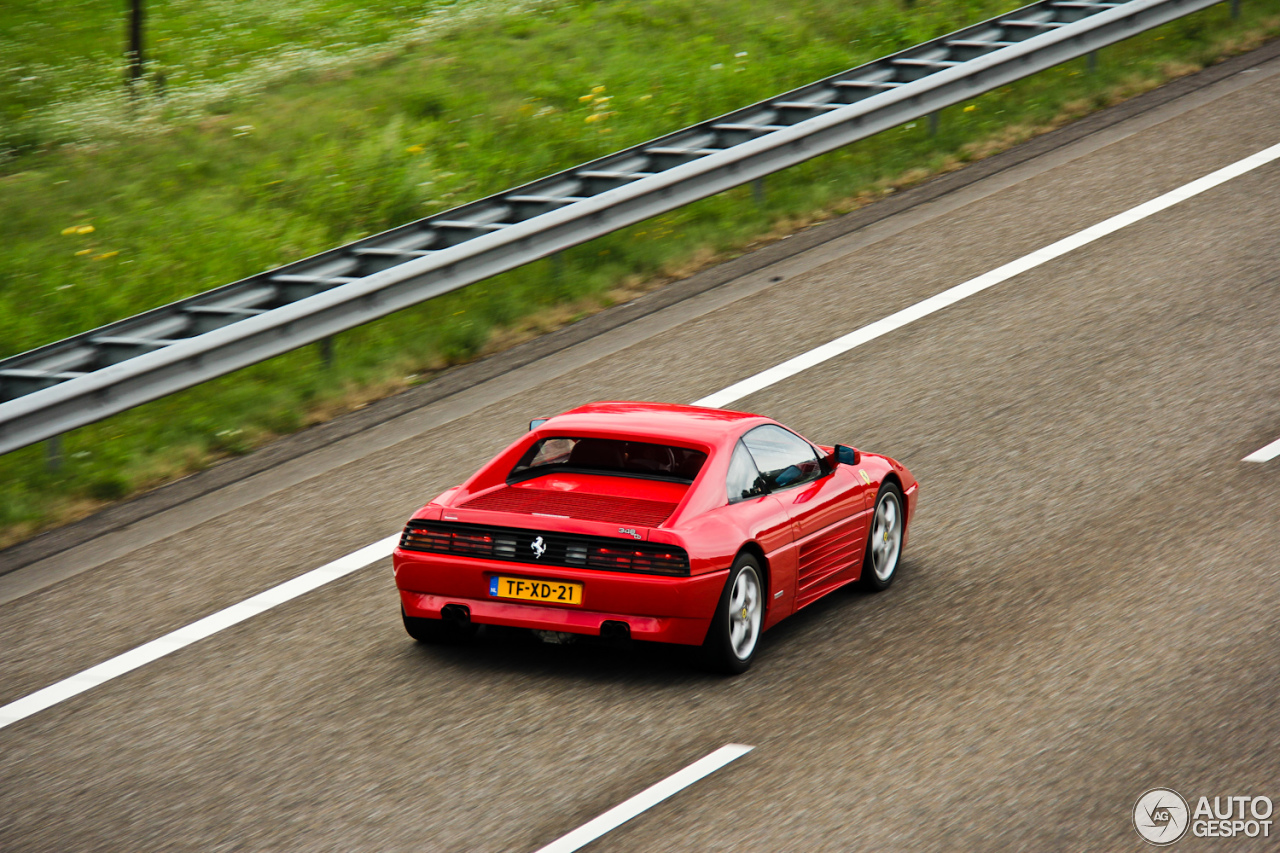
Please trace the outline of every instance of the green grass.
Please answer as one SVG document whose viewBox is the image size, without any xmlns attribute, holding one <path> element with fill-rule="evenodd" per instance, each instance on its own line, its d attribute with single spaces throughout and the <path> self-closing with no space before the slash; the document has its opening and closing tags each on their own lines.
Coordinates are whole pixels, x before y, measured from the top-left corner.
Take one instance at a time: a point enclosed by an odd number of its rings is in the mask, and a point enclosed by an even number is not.
<svg viewBox="0 0 1280 853">
<path fill-rule="evenodd" d="M 402 3 L 395 0 L 291 0 L 254 3 L 231 0 L 145 0 L 145 52 L 152 87 L 162 86 L 167 97 L 163 110 L 146 110 L 147 117 L 192 118 L 208 106 L 225 109 L 268 84 L 300 71 L 348 68 L 431 38 L 457 22 L 501 8 L 519 13 L 529 5 L 499 5 L 492 0 L 432 0 Z M 24 149 L 51 139 L 78 139 L 102 130 L 127 131 L 134 116 L 123 108 L 124 3 L 49 3 L 44 0 L 8 0 L 0 25 L 0 52 L 7 73 L 0 77 L 0 140 Z"/>
<path fill-rule="evenodd" d="M 165 77 L 164 93 L 130 106 L 121 86 L 119 4 L 50 8 L 29 1 L 8 7 L 0 28 L 0 50 L 9 72 L 0 89 L 0 271 L 0 358 L 35 347 L 591 159 L 925 40 L 1013 7 L 1008 3 L 931 0 L 906 9 L 886 2 L 838 3 L 831 0 L 623 0 L 595 3 L 353 3 L 344 0 L 232 5 L 227 2 L 150 3 L 149 30 Z M 766 203 L 755 205 L 748 187 L 733 190 L 518 270 L 339 336 L 335 366 L 327 370 L 310 347 L 76 431 L 64 438 L 65 464 L 50 472 L 40 446 L 0 456 L 0 544 L 235 453 L 482 353 L 497 330 L 568 303 L 556 317 L 608 303 L 618 283 L 662 278 L 698 257 L 731 255 L 766 233 L 850 208 L 889 189 L 1015 141 L 1067 114 L 1080 114 L 1212 61 L 1280 28 L 1280 0 L 1253 0 L 1237 23 L 1221 5 L 1104 51 L 1094 75 L 1078 60 L 946 111 L 937 136 L 915 122 L 769 178 Z"/>
</svg>

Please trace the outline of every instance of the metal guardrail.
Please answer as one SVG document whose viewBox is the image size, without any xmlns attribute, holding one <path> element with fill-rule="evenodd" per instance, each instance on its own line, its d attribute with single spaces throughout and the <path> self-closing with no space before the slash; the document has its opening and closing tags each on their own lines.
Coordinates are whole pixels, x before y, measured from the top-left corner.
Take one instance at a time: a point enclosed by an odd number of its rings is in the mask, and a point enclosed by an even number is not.
<svg viewBox="0 0 1280 853">
<path fill-rule="evenodd" d="M 713 194 L 735 187 L 1082 55 L 1213 4 L 1221 0 L 1131 0 L 1127 2 L 1043 1 L 708 121 L 523 186 L 29 352 L 0 361 L 0 453 L 8 452 L 313 342 Z"/>
</svg>

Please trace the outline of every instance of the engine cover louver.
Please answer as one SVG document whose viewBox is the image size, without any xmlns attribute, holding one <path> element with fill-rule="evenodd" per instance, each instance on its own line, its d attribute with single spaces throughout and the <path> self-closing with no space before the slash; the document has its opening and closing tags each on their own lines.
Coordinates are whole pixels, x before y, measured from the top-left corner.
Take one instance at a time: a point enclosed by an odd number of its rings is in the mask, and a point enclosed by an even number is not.
<svg viewBox="0 0 1280 853">
<path fill-rule="evenodd" d="M 480 495 L 464 504 L 464 508 L 482 510 L 528 514 L 536 513 L 629 526 L 655 527 L 665 521 L 674 511 L 678 504 L 662 501 L 536 488 L 514 488 L 508 486 Z"/>
</svg>

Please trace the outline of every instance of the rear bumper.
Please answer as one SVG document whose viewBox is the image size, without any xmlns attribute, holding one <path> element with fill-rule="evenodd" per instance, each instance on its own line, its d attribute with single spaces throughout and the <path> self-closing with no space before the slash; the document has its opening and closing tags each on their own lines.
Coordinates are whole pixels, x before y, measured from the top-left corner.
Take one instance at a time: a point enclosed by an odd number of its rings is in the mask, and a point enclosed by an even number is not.
<svg viewBox="0 0 1280 853">
<path fill-rule="evenodd" d="M 650 575 L 613 573 L 478 560 L 396 549 L 392 558 L 404 613 L 413 617 L 440 618 L 443 607 L 452 604 L 466 606 L 474 623 L 594 635 L 599 635 L 604 621 L 626 622 L 634 639 L 690 645 L 703 643 L 727 576 L 726 571 L 681 578 Z M 490 578 L 496 575 L 515 576 L 539 580 L 565 580 L 583 583 L 582 606 L 557 606 L 517 601 L 489 596 Z"/>
<path fill-rule="evenodd" d="M 476 623 L 600 636 L 603 623 L 607 621 L 625 622 L 633 639 L 699 646 L 705 638 L 711 618 L 655 617 L 562 608 L 492 599 L 471 599 L 453 596 L 441 596 L 400 590 L 401 599 L 406 615 L 440 619 L 442 609 L 448 604 L 459 604 L 468 608 L 472 622 Z"/>
</svg>

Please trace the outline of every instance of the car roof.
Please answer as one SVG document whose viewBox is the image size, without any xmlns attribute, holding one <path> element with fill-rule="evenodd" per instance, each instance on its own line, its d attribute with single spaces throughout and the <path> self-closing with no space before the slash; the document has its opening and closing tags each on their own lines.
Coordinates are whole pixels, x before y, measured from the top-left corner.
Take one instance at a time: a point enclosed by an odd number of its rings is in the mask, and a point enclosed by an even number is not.
<svg viewBox="0 0 1280 853">
<path fill-rule="evenodd" d="M 612 401 L 587 404 L 551 418 L 537 431 L 557 434 L 586 433 L 613 433 L 619 437 L 640 440 L 647 438 L 682 443 L 692 442 L 716 445 L 739 434 L 752 423 L 774 423 L 771 419 L 754 414 L 704 407 L 648 402 Z"/>
</svg>

